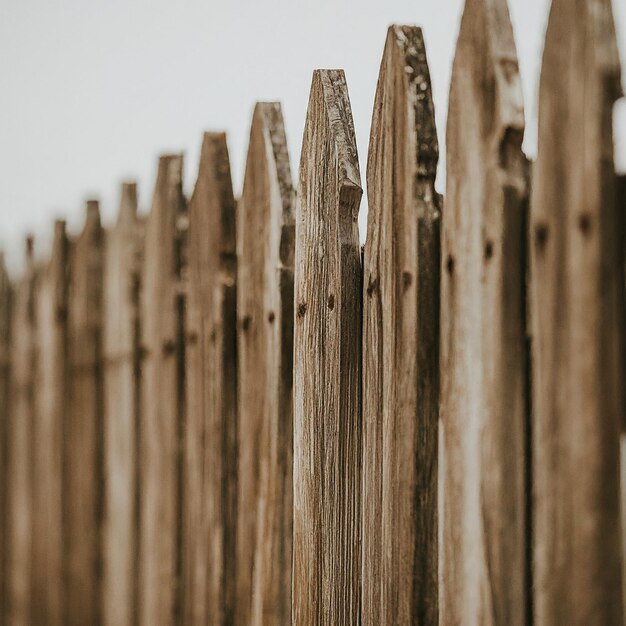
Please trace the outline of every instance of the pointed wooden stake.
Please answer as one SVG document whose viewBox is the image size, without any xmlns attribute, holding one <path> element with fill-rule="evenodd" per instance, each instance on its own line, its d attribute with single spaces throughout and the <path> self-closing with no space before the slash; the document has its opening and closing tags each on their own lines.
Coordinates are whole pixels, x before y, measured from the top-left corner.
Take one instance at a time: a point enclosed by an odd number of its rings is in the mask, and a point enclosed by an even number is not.
<svg viewBox="0 0 626 626">
<path fill-rule="evenodd" d="M 72 278 L 68 293 L 68 326 L 69 402 L 64 431 L 64 493 L 66 514 L 64 521 L 66 536 L 67 563 L 66 616 L 67 624 L 99 623 L 101 619 L 101 536 L 103 487 L 102 444 L 103 440 L 102 421 L 103 393 L 101 351 L 103 244 L 104 234 L 100 222 L 98 203 L 90 200 L 86 205 L 86 218 L 83 230 L 70 244 L 69 271 Z"/>
<path fill-rule="evenodd" d="M 452 73 L 447 130 L 447 188 L 442 227 L 441 378 L 441 420 L 443 428 L 443 458 L 441 462 L 444 492 L 441 609 L 441 625 L 465 623 L 526 625 L 528 617 L 527 506 L 527 438 L 528 434 L 527 369 L 525 318 L 525 223 L 527 188 L 526 162 L 521 150 L 524 123 L 521 91 L 516 53 L 506 0 L 466 0 Z"/>
<path fill-rule="evenodd" d="M 294 195 L 281 109 L 278 103 L 258 103 L 253 116 L 242 197 L 239 202 L 238 224 L 239 412 L 239 473 L 237 589 L 237 625 L 289 624 L 291 616 L 292 504 L 292 398 L 294 211 Z"/>
<path fill-rule="evenodd" d="M 184 551 L 185 624 L 227 626 L 234 624 L 235 593 L 237 466 L 237 383 L 235 209 L 226 136 L 222 133 L 205 133 L 203 141 L 197 182 L 189 204 L 186 340 L 186 379 L 187 423 L 185 444 Z"/>
<path fill-rule="evenodd" d="M 535 624 L 622 624 L 623 620 L 620 561 L 619 432 L 624 416 L 624 265 L 623 208 L 615 205 L 612 124 L 613 104 L 620 94 L 620 69 L 610 0 L 554 0 L 547 30 L 540 86 L 538 157 L 533 170 L 531 213 L 531 301 L 533 374 L 534 504 L 534 548 Z"/>
<path fill-rule="evenodd" d="M 35 411 L 33 430 L 33 517 L 32 540 L 33 559 L 31 608 L 33 625 L 43 623 L 52 626 L 63 626 L 67 623 L 64 608 L 64 578 L 67 570 L 64 561 L 64 544 L 68 540 L 62 524 L 68 513 L 61 493 L 66 477 L 63 454 L 63 445 L 68 407 L 68 287 L 69 283 L 68 262 L 69 245 L 64 221 L 56 221 L 51 258 L 39 271 L 34 305 L 36 322 Z"/>
<path fill-rule="evenodd" d="M 439 351 L 440 199 L 434 188 L 438 153 L 430 79 L 422 33 L 420 27 L 390 26 L 380 71 L 372 125 L 368 163 L 368 231 L 364 257 L 363 370 L 363 625 L 398 624 L 436 624 L 438 612 L 437 577 L 437 442 L 439 399 Z"/>
<path fill-rule="evenodd" d="M 104 396 L 104 477 L 105 491 L 103 537 L 103 625 L 108 626 L 133 626 L 137 616 L 139 492 L 138 478 L 139 468 L 139 388 L 140 380 L 139 335 L 140 330 L 139 307 L 141 257 L 143 242 L 143 222 L 137 217 L 137 192 L 135 183 L 127 183 L 122 186 L 120 205 L 116 225 L 107 233 L 103 274 L 103 336 L 102 340 Z"/>
<path fill-rule="evenodd" d="M 180 623 L 182 588 L 180 584 L 182 527 L 180 522 L 182 490 L 182 434 L 184 430 L 184 349 L 182 333 L 184 305 L 180 289 L 181 251 L 178 221 L 185 209 L 182 187 L 182 156 L 175 155 L 160 157 L 152 208 L 146 223 L 144 260 L 142 273 L 141 330 L 142 349 L 145 353 L 142 369 L 140 432 L 141 449 L 140 530 L 140 624 L 147 626 L 170 625 Z"/>
<path fill-rule="evenodd" d="M 6 537 L 8 543 L 5 617 L 7 624 L 25 625 L 33 623 L 31 609 L 31 580 L 33 563 L 31 549 L 33 542 L 33 482 L 34 476 L 33 423 L 35 412 L 35 324 L 34 293 L 36 278 L 33 255 L 33 238 L 27 237 L 25 249 L 25 271 L 15 285 L 12 322 L 11 327 L 12 344 L 11 349 L 12 384 L 10 417 L 8 421 L 7 494 Z"/>
<path fill-rule="evenodd" d="M 360 357 L 361 331 L 361 267 L 357 217 L 362 193 L 352 118 L 344 74 L 338 70 L 314 71 L 302 149 L 296 227 L 294 374 L 294 498 L 293 623 L 297 626 L 319 625 L 338 626 L 357 624 L 360 618 L 360 494 L 361 472 Z"/>
</svg>

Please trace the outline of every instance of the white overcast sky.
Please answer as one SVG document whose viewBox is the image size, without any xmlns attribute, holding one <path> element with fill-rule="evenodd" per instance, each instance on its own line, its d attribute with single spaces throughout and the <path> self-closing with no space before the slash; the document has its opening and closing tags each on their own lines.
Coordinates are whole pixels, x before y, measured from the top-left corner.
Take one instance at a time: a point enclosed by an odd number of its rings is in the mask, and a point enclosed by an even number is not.
<svg viewBox="0 0 626 626">
<path fill-rule="evenodd" d="M 362 174 L 364 180 L 369 127 L 379 63 L 389 23 L 421 24 L 427 44 L 440 139 L 443 148 L 450 71 L 463 0 L 203 0 L 0 0 L 0 243 L 8 252 L 14 266 L 21 253 L 23 234 L 32 230 L 42 242 L 51 231 L 54 217 L 65 217 L 74 231 L 81 228 L 85 198 L 99 197 L 105 222 L 116 216 L 120 181 L 130 179 L 139 181 L 140 202 L 145 211 L 150 202 L 158 155 L 164 152 L 185 152 L 185 191 L 190 192 L 195 180 L 199 149 L 203 130 L 227 130 L 236 194 L 240 190 L 252 108 L 256 100 L 280 100 L 283 107 L 295 181 L 312 69 L 317 68 L 345 68 L 355 122 Z M 527 117 L 525 148 L 530 157 L 535 155 L 538 76 L 549 0 L 509 0 L 520 61 Z M 626 171 L 626 104 L 617 105 L 617 166 Z M 613 0 L 622 58 L 626 58 L 626 0 Z M 362 234 L 365 226 L 365 203 L 361 215 Z"/>
</svg>

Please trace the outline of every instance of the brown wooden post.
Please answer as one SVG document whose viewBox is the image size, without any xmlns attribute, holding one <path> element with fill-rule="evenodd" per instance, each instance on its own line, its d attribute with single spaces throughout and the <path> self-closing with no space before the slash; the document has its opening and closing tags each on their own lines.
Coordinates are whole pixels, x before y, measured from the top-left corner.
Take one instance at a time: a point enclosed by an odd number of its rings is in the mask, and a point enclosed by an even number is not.
<svg viewBox="0 0 626 626">
<path fill-rule="evenodd" d="M 363 363 L 363 617 L 363 625 L 402 624 L 436 624 L 438 619 L 437 444 L 439 405 L 439 339 L 440 199 L 434 188 L 438 157 L 438 147 L 428 65 L 421 28 L 408 26 L 393 26 L 389 28 L 379 76 L 371 132 L 368 165 L 368 230 L 364 258 Z"/>
<path fill-rule="evenodd" d="M 33 423 L 35 412 L 35 392 L 34 387 L 36 375 L 35 340 L 35 302 L 34 298 L 36 275 L 33 256 L 33 238 L 28 236 L 26 243 L 24 272 L 15 286 L 11 332 L 12 339 L 11 352 L 12 379 L 11 384 L 11 403 L 7 437 L 8 448 L 6 477 L 7 483 L 6 539 L 8 543 L 6 557 L 6 602 L 5 609 L 6 623 L 11 626 L 28 626 L 33 622 L 31 618 L 31 580 L 32 564 L 31 549 L 33 541 L 33 465 L 35 461 L 33 451 Z"/>
<path fill-rule="evenodd" d="M 237 386 L 235 209 L 226 136 L 222 133 L 205 133 L 203 141 L 197 182 L 189 203 L 186 341 L 186 376 L 187 422 L 185 446 L 184 548 L 185 604 L 185 624 L 227 626 L 234 624 L 235 594 L 237 467 Z"/>
<path fill-rule="evenodd" d="M 447 189 L 442 225 L 441 377 L 441 419 L 443 430 L 443 540 L 440 624 L 528 624 L 527 514 L 527 436 L 528 432 L 527 371 L 525 316 L 525 222 L 527 189 L 526 164 L 521 148 L 524 125 L 522 98 L 515 46 L 506 0 L 466 0 L 452 73 L 447 128 Z"/>
<path fill-rule="evenodd" d="M 237 588 L 237 624 L 289 624 L 291 619 L 292 506 L 292 405 L 294 195 L 281 109 L 279 103 L 257 103 L 253 116 L 243 189 L 238 211 L 239 425 L 239 474 Z"/>
<path fill-rule="evenodd" d="M 64 546 L 67 540 L 64 525 L 68 512 L 65 507 L 62 493 L 67 471 L 64 463 L 63 446 L 68 406 L 68 241 L 64 221 L 56 221 L 51 256 L 39 272 L 35 300 L 37 362 L 35 369 L 35 412 L 33 428 L 33 453 L 32 460 L 33 480 L 32 573 L 32 623 L 50 626 L 62 626 L 66 623 L 64 609 L 64 583 L 67 573 L 64 561 Z"/>
<path fill-rule="evenodd" d="M 553 0 L 547 32 L 540 85 L 538 158 L 534 166 L 531 205 L 531 298 L 533 378 L 534 583 L 535 624 L 623 624 L 621 566 L 619 480 L 619 431 L 624 418 L 624 270 L 623 207 L 616 207 L 612 125 L 613 102 L 621 95 L 620 68 L 610 0 Z"/>
<path fill-rule="evenodd" d="M 361 433 L 360 386 L 361 308 L 361 265 L 357 218 L 362 193 L 351 111 L 344 74 L 339 70 L 314 71 L 303 141 L 296 219 L 294 374 L 294 499 L 293 622 L 297 625 L 353 625 L 360 620 L 360 533 Z"/>
<path fill-rule="evenodd" d="M 11 344 L 13 289 L 5 264 L 4 253 L 0 251 L 0 625 L 8 624 L 7 585 L 11 572 L 8 566 L 8 524 L 9 520 L 8 501 L 9 466 L 8 461 L 11 406 L 10 390 L 11 386 Z"/>
<path fill-rule="evenodd" d="M 86 205 L 86 217 L 83 231 L 70 243 L 69 268 L 71 278 L 68 295 L 69 398 L 64 439 L 64 457 L 65 471 L 64 494 L 67 515 L 65 519 L 67 571 L 65 607 L 65 625 L 101 624 L 101 532 L 103 497 L 102 455 L 103 451 L 103 391 L 101 351 L 103 242 L 104 233 L 100 223 L 99 207 L 97 201 L 88 201 Z"/>
<path fill-rule="evenodd" d="M 182 265 L 179 220 L 184 213 L 185 203 L 182 191 L 182 156 L 165 156 L 160 158 L 153 203 L 146 225 L 144 262 L 142 277 L 141 328 L 142 349 L 145 353 L 142 370 L 140 433 L 141 446 L 140 573 L 140 624 L 147 626 L 171 625 L 180 623 L 182 589 L 180 584 L 182 528 L 180 517 L 182 510 L 182 435 L 184 428 L 184 350 L 182 334 L 184 304 L 180 282 Z"/>
<path fill-rule="evenodd" d="M 105 493 L 103 532 L 103 623 L 107 626 L 130 626 L 136 624 L 138 583 L 139 467 L 139 391 L 140 377 L 139 344 L 139 306 L 141 253 L 143 242 L 143 224 L 137 215 L 137 193 L 135 183 L 126 183 L 122 185 L 120 206 L 116 223 L 106 234 L 103 280 L 103 340 L 104 452 L 103 456 Z"/>
</svg>

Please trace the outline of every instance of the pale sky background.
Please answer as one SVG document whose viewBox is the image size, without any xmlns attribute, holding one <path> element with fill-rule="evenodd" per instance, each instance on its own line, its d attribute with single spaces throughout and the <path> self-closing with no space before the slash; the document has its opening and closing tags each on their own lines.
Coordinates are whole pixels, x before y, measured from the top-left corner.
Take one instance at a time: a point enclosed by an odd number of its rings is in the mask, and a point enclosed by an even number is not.
<svg viewBox="0 0 626 626">
<path fill-rule="evenodd" d="M 137 179 L 143 211 L 149 207 L 159 153 L 185 152 L 185 189 L 190 194 L 194 184 L 203 130 L 227 130 L 235 192 L 240 193 L 252 109 L 256 100 L 281 100 L 295 181 L 311 77 L 313 68 L 343 68 L 346 72 L 356 130 L 363 183 L 375 86 L 387 28 L 390 23 L 420 24 L 424 29 L 431 72 L 440 142 L 443 149 L 450 72 L 463 0 L 283 0 L 0 0 L 0 245 L 7 250 L 13 267 L 20 260 L 24 233 L 34 231 L 41 247 L 52 231 L 52 219 L 64 216 L 74 232 L 81 228 L 85 198 L 99 197 L 105 223 L 116 215 L 120 181 Z M 525 148 L 530 157 L 535 155 L 538 78 L 549 0 L 509 0 L 518 50 L 527 117 Z M 622 100 L 616 109 L 617 165 L 626 171 L 626 106 Z M 622 58 L 626 59 L 626 0 L 613 0 Z M 361 237 L 365 232 L 366 214 L 364 202 L 361 213 Z"/>
</svg>

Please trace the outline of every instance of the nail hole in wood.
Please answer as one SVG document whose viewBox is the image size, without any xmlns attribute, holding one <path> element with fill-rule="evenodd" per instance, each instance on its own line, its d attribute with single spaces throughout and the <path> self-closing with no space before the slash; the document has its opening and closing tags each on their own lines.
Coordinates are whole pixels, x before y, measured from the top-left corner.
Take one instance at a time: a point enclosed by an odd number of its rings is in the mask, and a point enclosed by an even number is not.
<svg viewBox="0 0 626 626">
<path fill-rule="evenodd" d="M 449 255 L 446 262 L 446 268 L 449 275 L 452 275 L 454 271 L 455 262 L 453 256 Z"/>
<path fill-rule="evenodd" d="M 538 246 L 541 247 L 545 246 L 548 236 L 548 228 L 546 224 L 537 224 L 535 227 L 535 239 Z"/>
<path fill-rule="evenodd" d="M 585 235 L 589 234 L 591 230 L 591 217 L 587 214 L 581 214 L 579 217 L 578 223 L 580 231 Z"/>
<path fill-rule="evenodd" d="M 404 271 L 402 275 L 403 287 L 404 291 L 405 291 L 411 286 L 412 282 L 412 274 L 408 271 Z"/>
<path fill-rule="evenodd" d="M 489 240 L 487 240 L 485 244 L 484 251 L 484 256 L 485 260 L 488 260 L 492 258 L 493 254 L 493 242 Z"/>
<path fill-rule="evenodd" d="M 302 318 L 305 314 L 307 310 L 307 304 L 305 303 L 300 303 L 298 306 L 297 314 L 299 318 Z"/>
<path fill-rule="evenodd" d="M 334 309 L 335 303 L 335 298 L 333 294 L 330 294 L 328 298 L 328 307 L 330 310 Z"/>
<path fill-rule="evenodd" d="M 367 295 L 371 297 L 374 292 L 377 289 L 378 285 L 378 279 L 375 279 L 370 281 L 366 289 Z"/>
<path fill-rule="evenodd" d="M 270 324 L 274 322 L 275 320 L 275 313 L 272 311 L 271 310 L 268 314 L 268 321 Z"/>
<path fill-rule="evenodd" d="M 251 322 L 251 317 L 250 315 L 246 315 L 242 320 L 242 328 L 245 333 L 249 330 Z"/>
</svg>

